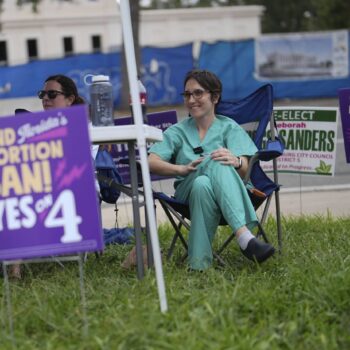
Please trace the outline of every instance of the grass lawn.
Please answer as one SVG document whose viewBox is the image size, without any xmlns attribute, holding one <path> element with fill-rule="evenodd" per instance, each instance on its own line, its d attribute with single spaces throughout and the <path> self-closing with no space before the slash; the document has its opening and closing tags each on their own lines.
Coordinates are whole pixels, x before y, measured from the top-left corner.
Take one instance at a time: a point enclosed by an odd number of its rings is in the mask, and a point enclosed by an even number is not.
<svg viewBox="0 0 350 350">
<path fill-rule="evenodd" d="M 83 323 L 77 263 L 65 263 L 63 268 L 56 263 L 32 264 L 25 267 L 25 277 L 20 281 L 11 283 L 15 344 L 11 341 L 6 314 L 3 282 L 1 278 L 1 322 L 0 349 L 191 349 L 318 349 L 350 349 L 350 218 L 334 218 L 330 216 L 283 217 L 283 254 L 274 257 L 260 266 L 245 259 L 234 242 L 223 255 L 228 265 L 224 268 L 215 266 L 204 273 L 187 272 L 185 265 L 178 265 L 174 261 L 163 264 L 169 311 L 163 315 L 160 311 L 154 270 L 149 271 L 143 281 L 137 281 L 135 270 L 125 272 L 119 265 L 130 249 L 130 246 L 109 246 L 101 258 L 97 259 L 91 253 L 84 267 L 89 333 L 83 338 Z M 165 250 L 171 239 L 171 230 L 169 226 L 160 226 L 160 244 Z M 267 229 L 272 242 L 276 244 L 274 219 L 269 218 Z M 228 234 L 222 229 L 216 236 L 217 241 L 223 240 Z"/>
</svg>

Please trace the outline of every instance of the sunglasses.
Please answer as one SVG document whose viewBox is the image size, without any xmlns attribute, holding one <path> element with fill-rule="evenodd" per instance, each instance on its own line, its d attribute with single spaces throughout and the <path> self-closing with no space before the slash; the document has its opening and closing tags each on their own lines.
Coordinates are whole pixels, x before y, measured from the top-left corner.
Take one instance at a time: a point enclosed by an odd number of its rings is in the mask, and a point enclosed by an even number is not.
<svg viewBox="0 0 350 350">
<path fill-rule="evenodd" d="M 65 95 L 64 92 L 56 90 L 50 90 L 46 91 L 44 90 L 40 90 L 38 93 L 38 95 L 39 99 L 43 99 L 47 94 L 47 97 L 50 99 L 54 99 L 60 94 Z"/>
<path fill-rule="evenodd" d="M 184 100 L 189 100 L 193 95 L 193 98 L 197 100 L 202 98 L 205 92 L 210 92 L 206 90 L 196 89 L 191 92 L 187 91 L 186 91 L 180 94 L 181 95 L 183 96 Z"/>
</svg>

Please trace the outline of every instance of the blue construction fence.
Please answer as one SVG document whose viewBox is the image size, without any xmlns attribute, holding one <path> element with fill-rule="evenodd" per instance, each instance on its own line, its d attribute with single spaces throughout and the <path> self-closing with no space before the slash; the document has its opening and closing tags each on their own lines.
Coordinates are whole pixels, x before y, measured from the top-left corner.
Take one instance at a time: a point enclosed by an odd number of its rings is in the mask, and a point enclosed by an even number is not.
<svg viewBox="0 0 350 350">
<path fill-rule="evenodd" d="M 212 43 L 202 43 L 198 58 L 193 57 L 193 45 L 189 44 L 168 48 L 144 47 L 141 52 L 142 61 L 141 76 L 148 93 L 148 102 L 150 106 L 175 105 L 182 103 L 181 93 L 183 89 L 183 79 L 187 71 L 195 67 L 210 70 L 216 73 L 223 82 L 223 99 L 236 99 L 244 97 L 265 83 L 272 83 L 275 99 L 288 98 L 320 98 L 337 96 L 338 89 L 350 87 L 349 62 L 350 47 L 348 31 L 338 31 L 299 36 L 298 41 L 293 35 L 276 37 L 264 36 L 259 40 L 223 41 Z M 84 84 L 84 77 L 89 74 L 105 74 L 110 76 L 113 84 L 115 106 L 119 106 L 122 86 L 121 77 L 121 58 L 120 51 L 106 54 L 81 54 L 65 58 L 48 60 L 40 60 L 21 65 L 0 68 L 0 99 L 36 96 L 37 91 L 42 88 L 44 80 L 50 75 L 59 73 L 68 75 L 75 81 L 82 96 L 89 100 L 89 86 Z"/>
</svg>

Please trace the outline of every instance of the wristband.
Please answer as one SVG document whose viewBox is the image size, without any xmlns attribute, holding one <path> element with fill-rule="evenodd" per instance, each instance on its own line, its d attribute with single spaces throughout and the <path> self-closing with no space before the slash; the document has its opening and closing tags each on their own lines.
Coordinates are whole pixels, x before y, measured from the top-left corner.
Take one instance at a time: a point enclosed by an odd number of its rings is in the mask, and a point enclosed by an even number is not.
<svg viewBox="0 0 350 350">
<path fill-rule="evenodd" d="M 237 156 L 239 157 L 237 157 L 239 164 L 236 168 L 236 166 L 234 167 L 237 171 L 238 170 L 242 167 L 242 161 L 241 157 Z"/>
</svg>

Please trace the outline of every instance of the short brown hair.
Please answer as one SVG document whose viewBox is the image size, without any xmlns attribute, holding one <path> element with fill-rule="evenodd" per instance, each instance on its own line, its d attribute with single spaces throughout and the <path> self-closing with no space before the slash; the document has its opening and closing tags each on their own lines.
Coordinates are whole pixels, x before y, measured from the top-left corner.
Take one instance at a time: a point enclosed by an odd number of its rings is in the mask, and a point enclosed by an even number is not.
<svg viewBox="0 0 350 350">
<path fill-rule="evenodd" d="M 222 84 L 218 77 L 213 73 L 209 71 L 205 70 L 204 70 L 195 69 L 188 72 L 185 77 L 184 83 L 184 87 L 185 87 L 188 80 L 193 79 L 197 81 L 203 88 L 209 91 L 212 95 L 212 97 L 218 97 L 218 103 L 221 99 L 222 88 Z"/>
</svg>

